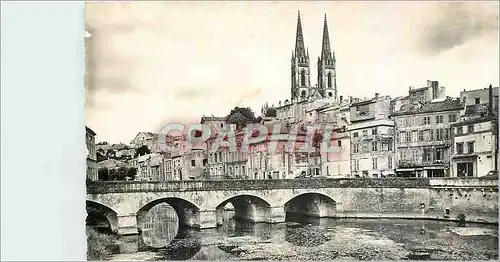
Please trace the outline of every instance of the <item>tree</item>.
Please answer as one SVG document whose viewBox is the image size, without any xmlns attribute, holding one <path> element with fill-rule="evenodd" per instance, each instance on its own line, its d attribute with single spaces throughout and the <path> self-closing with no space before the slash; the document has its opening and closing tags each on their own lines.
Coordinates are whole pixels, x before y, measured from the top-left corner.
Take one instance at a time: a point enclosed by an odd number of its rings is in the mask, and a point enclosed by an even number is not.
<svg viewBox="0 0 500 262">
<path fill-rule="evenodd" d="M 265 112 L 265 117 L 276 117 L 277 115 L 277 110 L 275 108 L 271 107 L 272 108 L 267 108 Z"/>
<path fill-rule="evenodd" d="M 116 152 L 114 150 L 110 149 L 109 148 L 106 152 L 106 156 L 109 158 L 114 158 L 116 156 Z"/>
<path fill-rule="evenodd" d="M 108 169 L 109 168 L 103 167 L 105 168 L 100 168 L 98 171 L 98 180 L 101 181 L 107 181 L 109 180 Z"/>
<path fill-rule="evenodd" d="M 146 155 L 151 153 L 150 149 L 146 146 L 148 145 L 143 145 L 135 150 L 135 154 L 134 157 Z"/>
<path fill-rule="evenodd" d="M 130 167 L 127 172 L 127 178 L 130 180 L 135 180 L 135 178 L 137 174 L 137 168 L 133 167 Z"/>
<path fill-rule="evenodd" d="M 116 171 L 115 176 L 115 180 L 119 180 L 120 181 L 126 180 L 127 175 L 128 171 L 128 168 L 126 167 L 119 167 Z"/>
<path fill-rule="evenodd" d="M 251 123 L 256 121 L 255 115 L 251 108 L 247 107 L 235 107 L 234 110 L 233 108 L 227 117 L 226 123 L 231 124 L 236 124 L 237 128 L 246 127 L 247 123 Z"/>
<path fill-rule="evenodd" d="M 108 158 L 105 154 L 100 152 L 101 151 L 97 151 L 96 155 L 97 161 L 98 162 L 100 162 L 108 159 Z"/>
</svg>

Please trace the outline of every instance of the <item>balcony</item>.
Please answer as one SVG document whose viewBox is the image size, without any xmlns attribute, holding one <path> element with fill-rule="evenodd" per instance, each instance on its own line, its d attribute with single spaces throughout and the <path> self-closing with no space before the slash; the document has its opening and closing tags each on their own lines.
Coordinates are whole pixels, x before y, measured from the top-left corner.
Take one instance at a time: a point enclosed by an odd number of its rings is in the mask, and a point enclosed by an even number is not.
<svg viewBox="0 0 500 262">
<path fill-rule="evenodd" d="M 450 164 L 449 163 L 449 162 L 450 161 L 446 160 L 440 159 L 442 160 L 424 160 L 423 163 L 424 166 L 446 165 Z"/>
<path fill-rule="evenodd" d="M 413 161 L 403 160 L 399 160 L 398 163 L 398 167 L 402 168 L 413 167 L 422 167 L 422 162 L 420 161 Z"/>
<path fill-rule="evenodd" d="M 400 147 L 415 147 L 428 146 L 432 146 L 447 147 L 451 146 L 451 142 L 450 140 L 446 140 L 440 141 L 434 140 L 432 141 L 402 141 L 400 142 L 396 141 L 397 146 Z"/>
<path fill-rule="evenodd" d="M 435 166 L 448 165 L 450 161 L 446 160 L 427 160 L 419 161 L 421 160 L 413 161 L 405 160 L 401 160 L 399 161 L 398 162 L 398 167 L 402 168 L 415 167 Z"/>
</svg>

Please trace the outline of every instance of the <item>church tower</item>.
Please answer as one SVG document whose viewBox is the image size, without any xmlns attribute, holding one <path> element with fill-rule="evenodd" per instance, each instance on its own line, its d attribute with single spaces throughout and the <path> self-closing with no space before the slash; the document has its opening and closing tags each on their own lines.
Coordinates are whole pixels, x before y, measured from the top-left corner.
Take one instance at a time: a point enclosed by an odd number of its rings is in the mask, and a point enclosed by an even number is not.
<svg viewBox="0 0 500 262">
<path fill-rule="evenodd" d="M 301 23 L 300 12 L 298 14 L 296 37 L 295 49 L 292 53 L 291 64 L 291 97 L 293 101 L 300 101 L 304 100 L 308 98 L 311 92 L 310 78 L 309 55 L 305 48 L 302 29 Z"/>
<path fill-rule="evenodd" d="M 325 13 L 323 32 L 322 46 L 321 51 L 321 55 L 318 59 L 318 89 L 321 95 L 325 98 L 333 98 L 337 100 L 336 72 L 336 65 L 335 52 L 332 53 L 330 45 L 329 33 L 328 30 L 326 14 Z"/>
</svg>

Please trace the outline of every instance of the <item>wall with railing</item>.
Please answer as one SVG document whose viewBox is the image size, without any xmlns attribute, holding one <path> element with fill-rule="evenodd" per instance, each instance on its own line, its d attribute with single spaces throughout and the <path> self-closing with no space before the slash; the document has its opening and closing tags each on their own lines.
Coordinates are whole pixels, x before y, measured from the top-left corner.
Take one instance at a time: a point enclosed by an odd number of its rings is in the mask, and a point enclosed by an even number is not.
<svg viewBox="0 0 500 262">
<path fill-rule="evenodd" d="M 168 192 L 191 191 L 227 191 L 250 190 L 258 190 L 320 188 L 418 188 L 441 187 L 483 187 L 498 188 L 498 179 L 472 178 L 339 178 L 335 179 L 327 178 L 306 178 L 304 179 L 279 179 L 257 180 L 237 180 L 239 179 L 225 180 L 177 181 L 136 181 L 88 182 L 87 187 L 87 193 L 91 194 L 114 193 L 143 192 Z"/>
</svg>

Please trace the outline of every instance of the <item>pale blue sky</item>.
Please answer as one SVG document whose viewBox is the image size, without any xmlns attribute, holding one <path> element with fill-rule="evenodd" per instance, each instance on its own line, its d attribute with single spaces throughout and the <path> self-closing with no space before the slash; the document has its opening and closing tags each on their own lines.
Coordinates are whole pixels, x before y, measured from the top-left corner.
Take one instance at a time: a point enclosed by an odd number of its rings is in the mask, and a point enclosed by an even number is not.
<svg viewBox="0 0 500 262">
<path fill-rule="evenodd" d="M 376 92 L 394 97 L 407 94 L 408 86 L 424 86 L 427 80 L 437 80 L 446 87 L 448 95 L 458 96 L 460 90 L 484 88 L 491 84 L 499 86 L 498 2 L 469 3 L 421 2 L 395 2 L 248 2 L 239 3 L 221 2 L 198 2 L 88 3 L 86 13 L 87 26 L 92 33 L 91 41 L 96 51 L 92 55 L 95 64 L 94 85 L 89 88 L 86 107 L 86 123 L 96 131 L 98 141 L 128 142 L 140 131 L 158 132 L 163 125 L 172 122 L 198 121 L 202 114 L 224 116 L 236 105 L 250 106 L 258 113 L 263 102 L 276 103 L 290 97 L 290 59 L 295 41 L 297 10 L 301 10 L 301 15 L 305 44 L 309 48 L 312 85 L 316 82 L 316 61 L 320 53 L 324 15 L 327 14 L 331 45 L 337 57 L 337 80 L 339 95 L 348 96 L 371 97 Z"/>
</svg>

